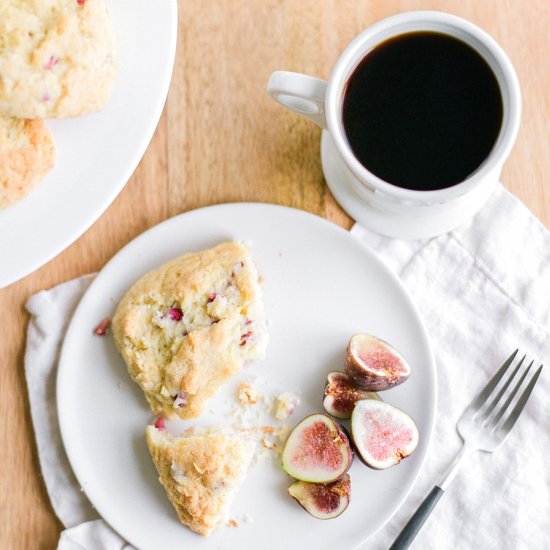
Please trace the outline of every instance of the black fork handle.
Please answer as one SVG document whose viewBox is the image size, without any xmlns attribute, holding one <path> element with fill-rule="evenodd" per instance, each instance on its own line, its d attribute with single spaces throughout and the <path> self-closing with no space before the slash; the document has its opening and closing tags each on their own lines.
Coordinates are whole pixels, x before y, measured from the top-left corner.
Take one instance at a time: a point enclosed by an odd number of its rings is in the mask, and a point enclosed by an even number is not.
<svg viewBox="0 0 550 550">
<path fill-rule="evenodd" d="M 389 550 L 406 550 L 410 545 L 420 530 L 435 506 L 445 491 L 436 485 L 426 497 L 417 509 L 393 543 Z"/>
</svg>

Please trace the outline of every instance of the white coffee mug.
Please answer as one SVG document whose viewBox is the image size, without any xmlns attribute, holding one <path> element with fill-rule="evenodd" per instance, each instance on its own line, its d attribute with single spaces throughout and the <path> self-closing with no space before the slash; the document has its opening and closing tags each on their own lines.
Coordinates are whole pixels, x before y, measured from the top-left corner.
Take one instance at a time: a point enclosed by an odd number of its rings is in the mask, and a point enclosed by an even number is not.
<svg viewBox="0 0 550 550">
<path fill-rule="evenodd" d="M 509 154 L 515 140 L 519 126 L 521 109 L 521 96 L 517 76 L 509 59 L 497 43 L 485 32 L 466 20 L 449 14 L 431 11 L 415 11 L 396 15 L 377 22 L 358 35 L 347 47 L 337 61 L 328 81 L 301 74 L 283 71 L 275 71 L 269 79 L 268 92 L 276 101 L 316 123 L 323 129 L 321 152 L 323 171 L 327 182 L 336 199 L 349 214 L 363 226 L 384 235 L 406 239 L 431 237 L 452 230 L 473 216 L 485 203 L 498 182 L 503 164 Z M 452 36 L 468 44 L 484 58 L 497 78 L 503 102 L 503 119 L 498 137 L 489 155 L 479 167 L 463 181 L 451 187 L 437 190 L 421 191 L 401 188 L 384 181 L 365 168 L 355 157 L 346 138 L 342 118 L 342 104 L 347 82 L 361 60 L 376 46 L 394 36 L 417 31 L 432 31 Z"/>
</svg>

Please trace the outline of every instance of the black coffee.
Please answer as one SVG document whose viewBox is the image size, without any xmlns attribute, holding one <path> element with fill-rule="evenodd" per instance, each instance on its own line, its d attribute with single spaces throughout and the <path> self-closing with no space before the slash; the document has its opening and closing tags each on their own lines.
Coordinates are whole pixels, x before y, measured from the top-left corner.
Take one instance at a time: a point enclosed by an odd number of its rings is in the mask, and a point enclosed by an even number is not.
<svg viewBox="0 0 550 550">
<path fill-rule="evenodd" d="M 466 179 L 486 159 L 496 140 L 501 127 L 503 112 L 502 98 L 496 77 L 486 61 L 472 48 L 460 40 L 436 32 L 415 32 L 398 36 L 384 42 L 366 55 L 349 78 L 343 102 L 343 123 L 348 142 L 358 160 L 370 171 L 388 183 L 408 189 L 431 190 L 450 187 Z"/>
</svg>

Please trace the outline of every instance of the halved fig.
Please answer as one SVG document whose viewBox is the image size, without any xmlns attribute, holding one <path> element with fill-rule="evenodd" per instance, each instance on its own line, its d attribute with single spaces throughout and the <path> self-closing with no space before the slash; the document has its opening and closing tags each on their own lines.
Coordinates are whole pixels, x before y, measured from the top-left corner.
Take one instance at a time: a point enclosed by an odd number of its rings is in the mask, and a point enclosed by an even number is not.
<svg viewBox="0 0 550 550">
<path fill-rule="evenodd" d="M 345 373 L 336 371 L 328 373 L 327 380 L 327 385 L 325 386 L 323 403 L 324 407 L 329 414 L 337 418 L 344 419 L 350 418 L 356 402 L 363 399 L 373 399 L 380 400 L 380 397 L 374 392 L 368 391 L 357 386 Z"/>
<path fill-rule="evenodd" d="M 353 454 L 348 437 L 341 426 L 333 419 L 326 414 L 317 413 L 306 417 L 295 426 L 289 436 L 282 454 L 282 467 L 291 476 L 302 481 L 317 483 L 328 483 L 338 480 L 347 472 L 351 465 L 353 458 Z"/>
<path fill-rule="evenodd" d="M 351 486 L 350 477 L 347 473 L 343 478 L 334 482 L 328 484 L 316 483 L 310 483 L 302 481 L 297 481 L 290 486 L 288 490 L 289 494 L 310 514 L 316 518 L 325 520 L 337 517 L 345 511 L 349 504 L 351 496 Z"/>
<path fill-rule="evenodd" d="M 345 372 L 358 386 L 370 391 L 380 391 L 388 389 L 403 383 L 409 377 L 411 369 L 404 357 L 390 344 L 373 336 L 365 334 L 357 334 L 352 337 L 347 347 L 347 355 L 345 367 Z"/>
<path fill-rule="evenodd" d="M 407 457 L 416 449 L 419 438 L 418 428 L 413 420 L 403 411 L 385 402 L 373 400 L 362 400 L 357 403 L 353 411 L 351 419 L 351 436 L 356 451 L 362 461 L 368 466 L 374 469 L 385 469 L 399 463 L 402 459 Z"/>
</svg>

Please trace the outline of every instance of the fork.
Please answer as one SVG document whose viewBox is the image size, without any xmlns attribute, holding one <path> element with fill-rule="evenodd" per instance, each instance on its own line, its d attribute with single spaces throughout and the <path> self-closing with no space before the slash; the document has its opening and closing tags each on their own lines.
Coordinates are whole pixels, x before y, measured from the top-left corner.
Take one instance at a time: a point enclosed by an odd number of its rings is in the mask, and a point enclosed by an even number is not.
<svg viewBox="0 0 550 550">
<path fill-rule="evenodd" d="M 462 447 L 439 484 L 435 485 L 395 540 L 389 550 L 405 550 L 410 545 L 439 500 L 454 478 L 465 457 L 477 450 L 493 452 L 504 442 L 520 415 L 536 383 L 542 369 L 540 365 L 519 397 L 511 411 L 507 412 L 531 369 L 534 361 L 525 369 L 510 392 L 504 396 L 520 369 L 525 359 L 525 355 L 511 371 L 508 377 L 497 391 L 497 387 L 515 360 L 519 350 L 515 350 L 463 413 L 457 423 L 457 430 L 463 441 Z"/>
</svg>

